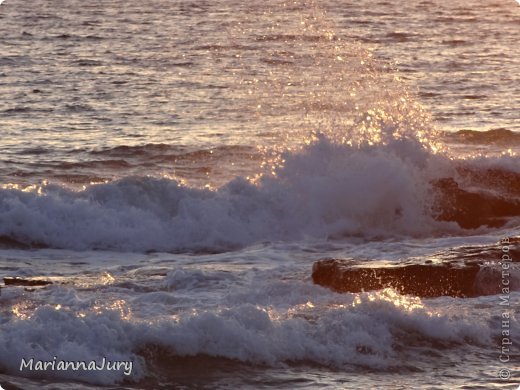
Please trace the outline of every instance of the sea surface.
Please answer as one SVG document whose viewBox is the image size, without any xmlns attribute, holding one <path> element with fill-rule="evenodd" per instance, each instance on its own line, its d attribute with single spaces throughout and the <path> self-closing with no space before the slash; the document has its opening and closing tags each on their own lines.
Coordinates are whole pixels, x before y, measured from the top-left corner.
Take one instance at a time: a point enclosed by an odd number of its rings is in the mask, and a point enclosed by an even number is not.
<svg viewBox="0 0 520 390">
<path fill-rule="evenodd" d="M 509 306 L 496 294 L 470 298 L 404 296 L 391 289 L 341 294 L 312 283 L 312 263 L 323 258 L 394 262 L 457 259 L 469 251 L 501 249 L 500 240 L 520 236 L 520 217 L 494 214 L 480 227 L 478 216 L 490 212 L 476 209 L 465 226 L 443 217 L 454 204 L 433 184 L 446 179 L 478 196 L 519 202 L 520 186 L 520 6 L 514 0 L 345 1 L 127 0 L 6 0 L 0 7 L 0 276 L 51 281 L 48 286 L 3 286 L 0 290 L 0 384 L 6 389 L 137 389 L 320 388 L 343 389 L 516 389 L 520 383 L 519 317 L 520 273 L 513 265 Z M 21 360 L 132 361 L 132 371 L 20 371 Z M 508 312 L 509 362 L 500 362 L 504 313 Z M 496 268 L 499 258 L 484 258 Z"/>
</svg>

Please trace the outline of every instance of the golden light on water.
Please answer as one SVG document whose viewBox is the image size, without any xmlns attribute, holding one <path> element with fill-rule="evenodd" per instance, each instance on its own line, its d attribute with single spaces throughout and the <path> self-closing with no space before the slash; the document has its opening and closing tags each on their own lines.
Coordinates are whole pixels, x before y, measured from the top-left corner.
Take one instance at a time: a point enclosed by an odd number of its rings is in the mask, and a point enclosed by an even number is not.
<svg viewBox="0 0 520 390">
<path fill-rule="evenodd" d="M 126 301 L 122 299 L 117 299 L 107 302 L 102 302 L 99 300 L 96 301 L 91 308 L 91 312 L 97 314 L 101 314 L 108 311 L 113 311 L 119 314 L 120 318 L 129 321 L 132 317 L 132 311 L 130 307 Z M 84 311 L 77 314 L 77 316 L 84 317 L 89 313 Z"/>
<path fill-rule="evenodd" d="M 397 308 L 410 312 L 417 310 L 424 310 L 424 305 L 420 297 L 402 295 L 390 288 L 387 288 L 380 291 L 368 294 L 358 294 L 352 303 L 352 307 L 359 306 L 368 302 L 389 302 Z"/>
<path fill-rule="evenodd" d="M 101 284 L 106 285 L 112 284 L 115 280 L 115 279 L 110 273 L 106 272 L 105 272 L 100 279 Z"/>
<path fill-rule="evenodd" d="M 14 304 L 11 309 L 12 314 L 14 314 L 18 319 L 23 320 L 27 320 L 31 318 L 32 316 L 33 311 L 33 307 L 26 302 L 22 302 L 20 303 Z"/>
</svg>

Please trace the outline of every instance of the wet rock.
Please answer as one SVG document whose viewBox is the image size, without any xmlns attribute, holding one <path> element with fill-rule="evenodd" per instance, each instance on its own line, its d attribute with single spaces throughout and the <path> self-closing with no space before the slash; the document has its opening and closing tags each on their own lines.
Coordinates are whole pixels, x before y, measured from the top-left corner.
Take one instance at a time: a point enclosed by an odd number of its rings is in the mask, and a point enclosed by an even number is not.
<svg viewBox="0 0 520 390">
<path fill-rule="evenodd" d="M 498 227 L 503 226 L 509 218 L 513 217 L 520 216 L 520 200 L 517 196 L 507 197 L 495 195 L 491 192 L 475 191 L 471 191 L 461 188 L 457 182 L 452 178 L 437 179 L 433 184 L 440 193 L 439 201 L 435 208 L 436 219 L 443 221 L 453 221 L 458 223 L 461 228 L 468 229 L 473 229 L 481 226 Z"/>
<path fill-rule="evenodd" d="M 331 288 L 335 291 L 355 293 L 388 288 L 392 288 L 402 294 L 424 297 L 452 296 L 457 297 L 469 297 L 478 295 L 474 288 L 476 277 L 480 269 L 479 264 L 457 265 L 452 265 L 448 263 L 436 264 L 396 264 L 376 262 L 366 262 L 361 264 L 355 261 L 331 259 L 318 260 L 314 265 L 312 276 L 314 283 Z"/>
<path fill-rule="evenodd" d="M 340 292 L 356 293 L 387 288 L 392 288 L 401 294 L 428 297 L 450 296 L 457 297 L 472 297 L 500 293 L 501 280 L 502 245 L 498 244 L 487 246 L 459 247 L 442 253 L 438 253 L 429 259 L 412 259 L 400 262 L 376 261 L 365 261 L 334 259 L 324 259 L 314 262 L 312 276 L 314 283 L 330 288 L 335 291 Z M 519 242 L 518 238 L 508 238 L 508 255 L 511 260 L 507 270 L 510 274 L 510 286 L 512 290 L 520 290 L 520 271 L 517 266 L 520 259 Z"/>
<path fill-rule="evenodd" d="M 39 249 L 48 248 L 48 246 L 42 243 L 36 242 L 26 243 L 9 236 L 2 235 L 0 238 L 0 249 Z"/>
<path fill-rule="evenodd" d="M 52 284 L 52 282 L 50 281 L 34 279 L 28 279 L 16 277 L 4 277 L 4 282 L 5 286 L 16 286 L 33 287 L 46 286 Z"/>
<path fill-rule="evenodd" d="M 6 236 L 0 236 L 0 249 L 27 249 L 30 247 L 29 246 L 18 241 L 10 237 Z"/>
</svg>

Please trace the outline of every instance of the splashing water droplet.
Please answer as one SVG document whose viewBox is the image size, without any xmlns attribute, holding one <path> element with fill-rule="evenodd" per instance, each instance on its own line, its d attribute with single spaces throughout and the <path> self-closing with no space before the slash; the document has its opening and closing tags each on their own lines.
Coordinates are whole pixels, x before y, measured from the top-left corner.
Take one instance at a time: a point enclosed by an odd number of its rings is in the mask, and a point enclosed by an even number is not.
<svg viewBox="0 0 520 390">
<path fill-rule="evenodd" d="M 248 88 L 241 101 L 245 112 L 250 111 L 248 127 L 261 134 L 269 131 L 271 137 L 263 137 L 259 148 L 264 159 L 263 167 L 277 167 L 283 164 L 281 155 L 288 150 L 296 151 L 324 136 L 332 143 L 360 147 L 364 145 L 387 144 L 396 140 L 412 140 L 434 153 L 444 149 L 439 143 L 429 115 L 422 107 L 391 65 L 374 58 L 373 53 L 354 42 L 337 35 L 332 19 L 327 14 L 315 1 L 299 0 L 288 5 L 284 3 L 265 12 L 250 10 L 243 20 L 229 32 L 233 47 L 247 47 L 255 50 L 237 64 L 238 85 Z M 265 26 L 265 31 L 258 31 L 258 25 Z M 262 17 L 262 21 L 254 23 L 250 21 Z"/>
</svg>

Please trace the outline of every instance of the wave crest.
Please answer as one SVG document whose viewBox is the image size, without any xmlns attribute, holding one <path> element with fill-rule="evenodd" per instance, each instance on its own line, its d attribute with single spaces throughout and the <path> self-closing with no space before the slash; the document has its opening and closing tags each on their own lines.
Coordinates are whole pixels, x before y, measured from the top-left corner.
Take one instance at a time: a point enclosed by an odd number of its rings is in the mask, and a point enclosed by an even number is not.
<svg viewBox="0 0 520 390">
<path fill-rule="evenodd" d="M 94 185 L 77 192 L 53 185 L 47 185 L 28 192 L 11 189 L 0 190 L 0 234 L 6 242 L 81 250 L 96 249 L 135 251 L 216 251 L 233 249 L 262 241 L 299 240 L 309 237 L 320 239 L 353 236 L 372 238 L 422 235 L 456 230 L 456 225 L 439 222 L 435 219 L 458 222 L 463 227 L 471 228 L 487 224 L 499 227 L 508 217 L 520 214 L 520 206 L 515 198 L 505 199 L 507 192 L 492 195 L 488 189 L 496 184 L 494 178 L 514 178 L 513 185 L 519 180 L 519 174 L 501 168 L 502 175 L 496 175 L 497 168 L 471 175 L 478 167 L 477 163 L 469 170 L 457 172 L 451 160 L 431 152 L 420 142 L 411 138 L 394 139 L 384 144 L 352 146 L 334 143 L 321 135 L 316 141 L 297 152 L 282 154 L 283 165 L 277 168 L 274 175 L 265 175 L 253 183 L 239 177 L 215 190 L 186 187 L 173 180 L 133 177 L 106 184 Z M 472 192 L 472 176 L 485 188 Z M 481 208 L 494 203 L 479 214 L 472 209 L 476 205 Z M 487 223 L 498 216 L 502 223 Z M 484 213 L 485 218 L 465 221 Z M 486 176 L 488 182 L 478 177 Z"/>
</svg>

